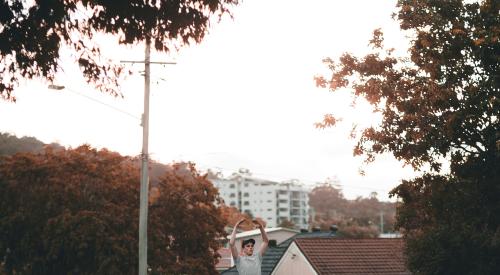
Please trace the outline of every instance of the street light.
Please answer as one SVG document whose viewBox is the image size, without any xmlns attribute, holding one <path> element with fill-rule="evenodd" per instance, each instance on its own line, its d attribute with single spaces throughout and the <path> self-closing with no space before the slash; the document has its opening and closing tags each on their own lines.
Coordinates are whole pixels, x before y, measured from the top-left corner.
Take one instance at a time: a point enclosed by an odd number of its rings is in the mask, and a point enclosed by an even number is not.
<svg viewBox="0 0 500 275">
<path fill-rule="evenodd" d="M 59 85 L 50 84 L 48 87 L 49 89 L 56 90 L 61 90 L 65 89 L 65 86 Z"/>
</svg>

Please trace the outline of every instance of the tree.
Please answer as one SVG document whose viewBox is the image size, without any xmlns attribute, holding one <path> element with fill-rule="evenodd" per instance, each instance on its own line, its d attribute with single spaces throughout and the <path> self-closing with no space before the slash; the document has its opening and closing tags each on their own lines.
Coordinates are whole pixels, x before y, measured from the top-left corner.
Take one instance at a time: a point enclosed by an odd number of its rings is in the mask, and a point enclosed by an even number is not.
<svg viewBox="0 0 500 275">
<path fill-rule="evenodd" d="M 404 229 L 407 244 L 408 264 L 411 270 L 418 274 L 498 274 L 500 270 L 498 259 L 500 255 L 500 205 L 498 201 L 500 176 L 498 165 L 500 158 L 497 158 L 497 163 L 487 167 L 483 162 L 476 163 L 476 167 L 462 167 L 462 172 L 468 176 L 464 177 L 458 173 L 444 176 L 427 174 L 420 178 L 404 182 L 391 192 L 402 198 L 403 202 L 398 210 L 397 225 Z"/>
<path fill-rule="evenodd" d="M 117 36 L 122 45 L 133 45 L 149 39 L 156 50 L 165 51 L 195 42 L 200 42 L 206 33 L 212 16 L 221 16 L 228 13 L 231 6 L 237 4 L 238 0 L 211 0 L 197 1 L 193 0 L 159 1 L 116 1 L 60 0 L 46 1 L 0 0 L 0 73 L 3 79 L 0 83 L 0 96 L 8 100 L 15 100 L 12 91 L 22 78 L 41 78 L 53 81 L 60 64 L 59 54 L 62 46 L 73 51 L 73 56 L 80 66 L 87 81 L 94 83 L 97 88 L 116 95 L 118 82 L 117 77 L 123 73 L 122 67 L 100 57 L 100 48 L 94 38 L 97 34 L 107 34 Z"/>
<path fill-rule="evenodd" d="M 365 98 L 383 117 L 380 125 L 369 127 L 356 136 L 358 143 L 354 150 L 356 155 L 365 155 L 368 161 L 373 161 L 377 154 L 390 152 L 398 159 L 426 173 L 421 177 L 403 182 L 390 193 L 403 199 L 398 212 L 397 225 L 405 231 L 410 270 L 418 274 L 497 274 L 500 270 L 497 259 L 500 254 L 498 238 L 500 230 L 499 198 L 500 194 L 499 162 L 500 112 L 500 19 L 499 15 L 500 2 L 492 0 L 478 1 L 462 1 L 398 0 L 396 17 L 401 27 L 411 38 L 411 46 L 408 51 L 409 58 L 395 56 L 394 50 L 384 50 L 382 30 L 375 30 L 371 43 L 374 51 L 361 59 L 346 53 L 337 62 L 326 58 L 325 63 L 332 71 L 331 78 L 316 77 L 317 85 L 335 91 L 346 87 L 352 89 L 354 99 Z M 327 115 L 319 127 L 330 127 L 339 121 L 334 115 Z M 449 174 L 442 174 L 444 164 L 449 164 Z"/>
<path fill-rule="evenodd" d="M 222 204 L 220 207 L 222 214 L 223 217 L 227 226 L 232 227 L 241 219 L 245 219 L 245 222 L 241 223 L 239 227 L 243 230 L 251 230 L 255 229 L 255 225 L 252 221 L 252 217 L 245 213 L 241 213 L 237 208 L 230 206 L 229 206 Z M 259 217 L 255 219 L 258 220 L 265 228 L 266 222 Z"/>
<path fill-rule="evenodd" d="M 383 212 L 384 232 L 392 232 L 394 227 L 395 220 L 394 219 L 396 208 L 395 203 L 385 202 L 381 202 L 377 200 L 374 193 L 370 194 L 370 198 L 365 198 L 359 197 L 354 200 L 348 200 L 343 197 L 341 190 L 334 187 L 330 184 L 323 184 L 315 187 L 309 194 L 309 204 L 314 210 L 314 216 L 310 226 L 318 227 L 323 231 L 329 231 L 332 225 L 338 225 L 338 233 L 340 236 L 357 237 L 376 237 L 380 233 L 380 214 Z"/>
<path fill-rule="evenodd" d="M 193 163 L 180 163 L 172 166 L 160 180 L 159 187 L 160 196 L 151 207 L 151 214 L 149 235 L 153 237 L 150 242 L 151 246 L 148 252 L 152 256 L 150 265 L 153 274 L 218 274 L 215 266 L 220 256 L 217 252 L 226 236 L 224 229 L 225 223 L 221 209 L 215 205 L 221 203 L 218 191 L 206 177 L 198 174 Z"/>
<path fill-rule="evenodd" d="M 315 212 L 320 216 L 326 219 L 339 218 L 338 213 L 343 210 L 347 203 L 347 201 L 344 197 L 340 189 L 335 188 L 330 184 L 325 183 L 317 186 L 309 193 L 309 203 L 311 207 L 313 207 Z"/>
<path fill-rule="evenodd" d="M 43 150 L 44 143 L 32 137 L 27 137 L 17 138 L 16 136 L 6 133 L 0 133 L 0 155 L 10 155 L 14 154 L 18 152 L 24 152 L 28 151 L 33 152 L 38 152 Z"/>
<path fill-rule="evenodd" d="M 277 226 L 280 227 L 292 229 L 296 229 L 296 228 L 295 224 L 291 221 L 285 218 L 281 220 L 279 225 Z"/>
<path fill-rule="evenodd" d="M 1 273 L 12 274 L 137 274 L 139 189 L 139 171 L 133 159 L 105 150 L 98 151 L 86 145 L 72 150 L 52 150 L 48 148 L 42 154 L 20 153 L 0 159 L 0 243 Z M 152 274 L 178 273 L 199 274 L 216 274 L 215 265 L 219 240 L 225 236 L 220 210 L 215 205 L 218 200 L 217 190 L 202 176 L 195 171 L 193 166 L 177 166 L 167 171 L 158 186 L 158 193 L 150 208 L 148 233 L 151 241 L 148 250 Z"/>
<path fill-rule="evenodd" d="M 138 194 L 137 181 L 139 174 L 124 157 L 108 151 L 97 151 L 87 147 L 80 147 L 74 150 L 62 151 L 47 151 L 43 154 L 19 153 L 10 157 L 3 157 L 0 162 L 0 249 L 0 257 L 5 260 L 6 274 L 128 274 L 136 268 L 137 242 L 133 242 L 137 238 Z"/>
</svg>

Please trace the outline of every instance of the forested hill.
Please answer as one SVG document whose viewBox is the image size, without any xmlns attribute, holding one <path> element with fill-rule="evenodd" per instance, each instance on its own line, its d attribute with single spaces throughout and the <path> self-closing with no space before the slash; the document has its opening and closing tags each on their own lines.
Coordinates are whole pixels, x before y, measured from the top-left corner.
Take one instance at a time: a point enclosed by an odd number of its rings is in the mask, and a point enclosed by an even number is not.
<svg viewBox="0 0 500 275">
<path fill-rule="evenodd" d="M 14 135 L 7 133 L 0 133 L 0 156 L 4 156 L 13 155 L 20 152 L 25 152 L 38 153 L 43 151 L 47 147 L 51 147 L 54 149 L 64 149 L 65 147 L 57 143 L 46 144 L 39 140 L 34 137 L 29 137 L 25 136 L 20 138 Z M 170 169 L 170 166 L 153 161 L 151 161 L 150 166 L 150 177 L 153 185 L 155 184 L 159 178 L 159 177 L 163 175 L 167 169 Z M 140 167 L 140 158 L 137 158 L 137 167 Z"/>
<path fill-rule="evenodd" d="M 57 143 L 46 144 L 37 139 L 33 137 L 26 137 L 26 136 L 19 138 L 17 136 L 6 133 L 0 133 L 0 155 L 12 155 L 19 152 L 32 152 L 37 153 L 43 151 L 44 147 L 49 146 L 56 148 L 65 148 Z"/>
</svg>

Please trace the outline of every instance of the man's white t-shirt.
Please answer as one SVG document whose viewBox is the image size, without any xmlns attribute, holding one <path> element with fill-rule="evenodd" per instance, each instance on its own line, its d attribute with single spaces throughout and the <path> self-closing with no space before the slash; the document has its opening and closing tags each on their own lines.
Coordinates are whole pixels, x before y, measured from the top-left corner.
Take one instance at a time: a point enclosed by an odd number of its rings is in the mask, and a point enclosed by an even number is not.
<svg viewBox="0 0 500 275">
<path fill-rule="evenodd" d="M 235 261 L 236 267 L 238 271 L 239 275 L 261 275 L 261 269 L 262 257 L 258 251 L 257 253 L 251 256 L 239 256 Z"/>
</svg>

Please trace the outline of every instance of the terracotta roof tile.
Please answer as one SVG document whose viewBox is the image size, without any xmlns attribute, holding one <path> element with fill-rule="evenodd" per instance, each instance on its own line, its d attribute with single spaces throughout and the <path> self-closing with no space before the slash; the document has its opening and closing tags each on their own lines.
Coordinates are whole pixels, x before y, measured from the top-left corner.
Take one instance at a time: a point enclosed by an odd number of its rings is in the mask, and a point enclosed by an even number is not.
<svg viewBox="0 0 500 275">
<path fill-rule="evenodd" d="M 403 240 L 398 238 L 390 239 L 376 238 L 378 239 L 351 239 L 329 238 L 297 238 L 295 241 L 299 248 L 319 274 L 411 274 L 405 266 L 405 262 L 403 250 L 404 246 Z"/>
</svg>

